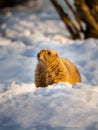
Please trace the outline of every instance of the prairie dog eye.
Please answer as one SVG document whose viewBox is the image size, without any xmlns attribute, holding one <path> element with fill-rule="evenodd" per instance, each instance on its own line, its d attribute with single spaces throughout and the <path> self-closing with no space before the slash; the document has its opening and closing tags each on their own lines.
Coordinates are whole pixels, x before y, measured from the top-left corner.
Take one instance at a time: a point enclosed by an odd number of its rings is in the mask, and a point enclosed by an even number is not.
<svg viewBox="0 0 98 130">
<path fill-rule="evenodd" d="M 52 52 L 48 52 L 48 55 L 52 54 L 50 53 Z"/>
</svg>

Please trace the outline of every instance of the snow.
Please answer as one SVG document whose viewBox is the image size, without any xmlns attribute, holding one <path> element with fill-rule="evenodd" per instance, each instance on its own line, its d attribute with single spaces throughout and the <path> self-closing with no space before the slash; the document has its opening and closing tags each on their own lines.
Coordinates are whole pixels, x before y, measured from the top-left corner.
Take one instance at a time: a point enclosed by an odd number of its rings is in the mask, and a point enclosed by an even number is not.
<svg viewBox="0 0 98 130">
<path fill-rule="evenodd" d="M 8 12 L 5 16 L 1 18 L 0 39 L 0 130 L 98 130 L 98 68 L 97 66 L 98 62 L 98 40 L 93 38 L 85 40 L 72 40 L 68 37 L 69 35 L 59 18 L 55 11 L 51 10 L 44 10 L 32 11 L 30 10 L 25 12 Z M 61 57 L 65 57 L 72 61 L 78 68 L 81 74 L 82 79 L 82 83 L 78 83 L 74 85 L 67 83 L 61 83 L 50 85 L 44 88 L 36 88 L 34 81 L 34 74 L 37 61 L 36 54 L 43 48 L 48 48 L 53 49 L 60 53 Z"/>
</svg>

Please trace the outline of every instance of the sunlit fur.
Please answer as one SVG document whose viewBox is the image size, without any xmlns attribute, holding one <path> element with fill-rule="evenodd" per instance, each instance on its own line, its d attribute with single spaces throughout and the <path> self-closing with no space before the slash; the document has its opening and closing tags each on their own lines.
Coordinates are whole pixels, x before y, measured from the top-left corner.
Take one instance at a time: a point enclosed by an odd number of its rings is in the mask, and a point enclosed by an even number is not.
<svg viewBox="0 0 98 130">
<path fill-rule="evenodd" d="M 62 82 L 68 82 L 72 84 L 74 84 L 78 82 L 81 82 L 81 79 L 80 74 L 78 70 L 74 64 L 70 61 L 66 59 L 60 57 L 58 53 L 56 51 L 52 50 L 50 50 L 42 49 L 38 54 L 38 62 L 35 73 L 35 81 L 36 87 L 46 87 L 47 85 L 51 85 L 55 83 Z"/>
</svg>

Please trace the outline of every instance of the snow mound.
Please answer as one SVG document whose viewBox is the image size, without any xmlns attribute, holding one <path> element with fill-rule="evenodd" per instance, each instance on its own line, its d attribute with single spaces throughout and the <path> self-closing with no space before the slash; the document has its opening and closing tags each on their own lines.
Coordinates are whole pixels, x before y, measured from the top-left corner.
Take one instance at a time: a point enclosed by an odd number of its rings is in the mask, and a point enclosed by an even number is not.
<svg viewBox="0 0 98 130">
<path fill-rule="evenodd" d="M 7 99 L 14 98 L 16 96 L 22 95 L 26 93 L 26 94 L 34 91 L 34 87 L 35 88 L 33 84 L 28 84 L 28 85 L 23 83 L 19 85 L 20 84 L 16 84 L 15 82 L 13 82 L 7 87 L 7 91 L 6 89 L 5 91 L 0 93 L 0 102 L 4 101 L 5 100 L 9 100 Z M 28 86 L 28 87 L 27 88 L 27 86 Z"/>
<path fill-rule="evenodd" d="M 35 84 L 16 84 L 14 81 L 8 88 L 5 92 L 0 94 L 0 130 L 4 130 L 11 129 L 15 130 L 17 129 L 21 130 L 25 129 L 36 130 L 60 130 L 58 129 L 65 130 L 89 130 L 89 128 L 93 128 L 90 130 L 97 130 L 98 128 L 98 86 L 93 86 L 93 87 L 89 85 L 80 83 L 77 84 L 72 86 L 71 84 L 65 83 L 60 83 L 49 86 L 45 88 L 35 88 Z"/>
</svg>

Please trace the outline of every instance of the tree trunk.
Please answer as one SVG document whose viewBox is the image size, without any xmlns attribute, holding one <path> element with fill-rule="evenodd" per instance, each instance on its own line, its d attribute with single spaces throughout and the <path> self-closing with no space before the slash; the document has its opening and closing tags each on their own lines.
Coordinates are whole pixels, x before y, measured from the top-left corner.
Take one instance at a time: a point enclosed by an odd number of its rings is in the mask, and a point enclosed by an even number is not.
<svg viewBox="0 0 98 130">
<path fill-rule="evenodd" d="M 58 1 L 59 0 L 50 0 L 53 4 L 59 15 L 63 21 L 67 28 L 73 39 L 81 39 L 81 32 L 84 36 L 84 38 L 90 38 L 88 37 L 98 38 L 98 0 L 74 0 L 75 8 L 74 10 L 73 6 L 70 4 L 69 0 L 64 0 L 66 5 L 68 6 L 70 10 L 73 14 L 75 18 L 76 22 L 71 18 L 69 16 L 62 7 Z M 82 25 L 86 24 L 85 25 L 85 26 Z M 77 25 L 76 23 L 77 21 Z M 82 24 L 83 23 L 85 24 Z"/>
<path fill-rule="evenodd" d="M 85 32 L 84 31 L 85 38 L 94 37 L 94 38 L 98 38 L 98 15 L 97 17 L 98 13 L 98 2 L 94 0 L 91 1 L 87 0 L 74 0 L 75 5 L 77 10 L 77 12 L 81 20 L 85 23 L 86 27 Z"/>
</svg>

